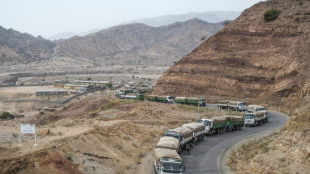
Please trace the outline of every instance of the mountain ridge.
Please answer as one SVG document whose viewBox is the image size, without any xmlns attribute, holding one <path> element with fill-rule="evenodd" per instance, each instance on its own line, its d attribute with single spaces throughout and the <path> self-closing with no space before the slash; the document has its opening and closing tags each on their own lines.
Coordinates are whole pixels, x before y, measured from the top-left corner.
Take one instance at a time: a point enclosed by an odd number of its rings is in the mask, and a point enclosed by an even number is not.
<svg viewBox="0 0 310 174">
<path fill-rule="evenodd" d="M 175 15 L 167 15 L 150 18 L 133 20 L 131 21 L 127 21 L 123 22 L 118 25 L 114 25 L 117 26 L 126 24 L 143 23 L 153 27 L 157 27 L 169 25 L 178 22 L 184 22 L 193 18 L 198 18 L 205 21 L 205 22 L 212 23 L 217 23 L 222 22 L 228 20 L 233 20 L 239 16 L 241 12 L 231 11 L 211 11 L 207 12 L 197 13 L 193 12 L 185 14 Z M 48 38 L 49 40 L 53 40 L 68 39 L 76 35 L 81 37 L 94 33 L 110 28 L 115 27 L 113 26 L 109 27 L 99 28 L 94 29 L 84 32 L 78 33 L 69 31 L 60 33 L 57 34 Z"/>
<path fill-rule="evenodd" d="M 222 23 L 213 24 L 197 19 L 192 19 L 184 22 L 180 22 L 160 27 L 152 27 L 145 24 L 138 23 L 136 24 L 126 24 L 114 27 L 82 37 L 76 36 L 60 43 L 57 49 L 58 51 L 57 56 L 72 57 L 79 57 L 83 58 L 88 57 L 94 59 L 124 59 L 126 58 L 149 59 L 153 61 L 158 61 L 166 59 L 170 59 L 177 60 L 189 52 L 202 42 L 201 37 L 209 37 L 221 29 L 225 25 Z"/>
</svg>

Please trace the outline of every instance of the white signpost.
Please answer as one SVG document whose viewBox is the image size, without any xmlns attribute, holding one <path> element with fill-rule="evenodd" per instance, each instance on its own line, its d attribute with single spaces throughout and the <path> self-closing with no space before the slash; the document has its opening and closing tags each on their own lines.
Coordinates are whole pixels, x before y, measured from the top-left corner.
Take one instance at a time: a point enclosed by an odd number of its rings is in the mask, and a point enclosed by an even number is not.
<svg viewBox="0 0 310 174">
<path fill-rule="evenodd" d="M 21 134 L 29 133 L 34 134 L 35 134 L 35 142 L 34 146 L 35 146 L 37 145 L 36 138 L 35 124 L 29 125 L 31 124 L 21 124 Z M 20 138 L 20 134 L 19 136 L 19 145 L 17 146 L 21 146 Z"/>
</svg>

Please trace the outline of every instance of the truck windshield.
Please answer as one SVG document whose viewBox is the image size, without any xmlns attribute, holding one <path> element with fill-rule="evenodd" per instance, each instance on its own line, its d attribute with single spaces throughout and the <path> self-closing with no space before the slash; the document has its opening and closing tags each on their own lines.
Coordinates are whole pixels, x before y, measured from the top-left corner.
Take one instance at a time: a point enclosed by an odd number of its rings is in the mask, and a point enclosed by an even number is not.
<svg viewBox="0 0 310 174">
<path fill-rule="evenodd" d="M 242 103 L 238 103 L 238 106 L 246 106 L 246 105 L 243 101 Z"/>
<path fill-rule="evenodd" d="M 167 136 L 174 137 L 175 138 L 179 140 L 180 140 L 180 135 L 176 133 L 172 132 L 168 132 L 164 135 Z"/>
<path fill-rule="evenodd" d="M 181 163 L 163 162 L 165 163 L 162 163 L 162 168 L 161 168 L 163 172 L 175 173 L 179 173 L 182 172 L 182 167 Z"/>
<path fill-rule="evenodd" d="M 259 111 L 265 111 L 267 110 L 263 107 L 260 107 L 255 110 Z"/>
<path fill-rule="evenodd" d="M 199 120 L 198 119 L 198 123 L 201 123 L 205 125 L 205 126 L 209 126 L 209 121 Z"/>
<path fill-rule="evenodd" d="M 247 119 L 253 119 L 254 117 L 253 116 L 255 115 L 251 114 L 245 114 L 244 118 Z"/>
<path fill-rule="evenodd" d="M 171 96 L 169 96 L 168 99 L 173 99 L 173 97 Z"/>
</svg>

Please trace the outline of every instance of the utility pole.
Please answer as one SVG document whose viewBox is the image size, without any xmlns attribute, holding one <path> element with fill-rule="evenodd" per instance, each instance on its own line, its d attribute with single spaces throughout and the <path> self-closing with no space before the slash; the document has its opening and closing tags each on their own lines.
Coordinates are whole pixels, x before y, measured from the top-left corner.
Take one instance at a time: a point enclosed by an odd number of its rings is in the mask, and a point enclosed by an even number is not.
<svg viewBox="0 0 310 174">
<path fill-rule="evenodd" d="M 199 95 L 198 98 L 198 120 L 200 119 L 199 116 L 200 118 L 199 113 Z"/>
</svg>

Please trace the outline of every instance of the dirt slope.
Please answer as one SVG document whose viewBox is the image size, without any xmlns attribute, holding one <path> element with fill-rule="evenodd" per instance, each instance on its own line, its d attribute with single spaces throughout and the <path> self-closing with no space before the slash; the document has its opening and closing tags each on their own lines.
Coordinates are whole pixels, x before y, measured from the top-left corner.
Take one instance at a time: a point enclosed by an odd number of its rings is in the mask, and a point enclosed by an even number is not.
<svg viewBox="0 0 310 174">
<path fill-rule="evenodd" d="M 272 0 L 274 1 L 261 2 L 246 10 L 238 18 L 178 62 L 165 73 L 163 77 L 159 79 L 153 93 L 158 94 L 162 94 L 196 96 L 202 95 L 208 98 L 217 97 L 228 98 L 240 98 L 273 99 L 277 102 L 280 101 L 294 105 L 298 104 L 308 83 L 309 75 L 308 69 L 310 64 L 309 59 L 309 48 L 310 44 L 309 31 L 310 14 L 309 13 L 309 1 L 305 1 L 301 7 L 298 1 L 288 0 Z M 268 22 L 264 21 L 263 14 L 272 7 L 282 11 L 276 20 Z"/>
</svg>

